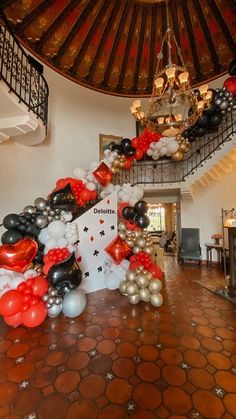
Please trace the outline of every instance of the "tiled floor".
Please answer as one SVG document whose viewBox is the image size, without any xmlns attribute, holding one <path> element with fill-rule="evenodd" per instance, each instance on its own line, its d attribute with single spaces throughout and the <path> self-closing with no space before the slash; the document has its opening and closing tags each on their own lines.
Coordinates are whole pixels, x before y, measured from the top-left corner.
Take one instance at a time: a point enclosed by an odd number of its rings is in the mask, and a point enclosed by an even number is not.
<svg viewBox="0 0 236 419">
<path fill-rule="evenodd" d="M 197 279 L 216 278 L 222 274 L 216 269 L 190 265 L 178 266 L 170 256 L 167 260 L 164 297 L 165 303 L 159 310 L 147 304 L 133 306 L 117 291 L 102 291 L 89 295 L 87 307 L 83 315 L 74 320 L 61 317 L 45 321 L 41 327 L 31 330 L 22 327 L 11 329 L 1 323 L 0 354 L 0 418 L 83 419 L 122 419 L 187 418 L 196 419 L 203 418 L 232 419 L 236 417 L 236 306 L 192 282 Z"/>
</svg>

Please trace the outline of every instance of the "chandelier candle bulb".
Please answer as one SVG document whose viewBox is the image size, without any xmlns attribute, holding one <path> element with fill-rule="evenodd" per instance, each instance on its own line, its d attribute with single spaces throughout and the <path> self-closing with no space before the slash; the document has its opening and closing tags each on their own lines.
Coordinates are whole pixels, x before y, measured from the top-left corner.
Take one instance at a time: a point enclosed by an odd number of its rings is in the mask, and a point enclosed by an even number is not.
<svg viewBox="0 0 236 419">
<path fill-rule="evenodd" d="M 204 84 L 203 86 L 202 84 L 199 88 L 200 95 L 203 96 L 207 94 L 208 88 L 208 84 Z"/>
<path fill-rule="evenodd" d="M 169 81 L 171 84 L 174 81 L 175 77 L 176 68 L 173 66 L 174 67 L 170 67 L 166 69 L 166 74 Z"/>
<path fill-rule="evenodd" d="M 189 73 L 186 71 L 182 73 L 179 75 L 179 81 L 181 85 L 183 85 L 187 83 L 189 78 Z"/>
<path fill-rule="evenodd" d="M 139 100 L 135 100 L 133 103 L 133 107 L 137 109 L 137 108 L 141 108 L 141 101 Z"/>
</svg>

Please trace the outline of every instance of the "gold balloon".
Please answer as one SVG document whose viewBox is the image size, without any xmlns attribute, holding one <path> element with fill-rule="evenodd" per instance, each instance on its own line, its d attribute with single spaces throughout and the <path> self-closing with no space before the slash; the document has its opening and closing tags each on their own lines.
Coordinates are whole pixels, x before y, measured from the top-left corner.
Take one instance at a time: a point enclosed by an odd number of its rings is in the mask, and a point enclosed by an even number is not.
<svg viewBox="0 0 236 419">
<path fill-rule="evenodd" d="M 119 289 L 122 294 L 126 294 L 126 286 L 128 283 L 128 281 L 124 280 L 120 282 Z"/>
<path fill-rule="evenodd" d="M 146 245 L 146 240 L 142 237 L 141 237 L 137 240 L 137 244 L 140 248 L 144 248 Z"/>
<path fill-rule="evenodd" d="M 187 143 L 183 143 L 181 144 L 180 145 L 179 150 L 185 153 L 186 152 L 187 152 L 189 148 L 186 144 Z"/>
<path fill-rule="evenodd" d="M 118 230 L 121 231 L 126 231 L 127 230 L 126 225 L 122 222 L 121 221 L 118 225 Z"/>
<path fill-rule="evenodd" d="M 176 161 L 180 161 L 183 160 L 183 153 L 180 151 L 178 151 L 176 152 L 171 155 L 172 159 Z"/>
<path fill-rule="evenodd" d="M 134 281 L 136 277 L 136 272 L 133 270 L 128 270 L 126 273 L 126 277 L 128 281 Z"/>
<path fill-rule="evenodd" d="M 153 293 L 157 293 L 161 290 L 162 286 L 162 284 L 160 280 L 156 279 L 151 279 L 148 286 L 149 290 Z"/>
<path fill-rule="evenodd" d="M 123 240 L 127 239 L 126 238 L 126 233 L 123 231 L 121 231 L 118 233 L 120 238 Z"/>
<path fill-rule="evenodd" d="M 130 296 L 134 295 L 138 293 L 138 288 L 137 284 L 133 281 L 130 281 L 132 282 L 127 285 L 126 286 L 126 293 L 129 297 Z"/>
<path fill-rule="evenodd" d="M 137 229 L 134 233 L 136 238 L 139 238 L 141 236 L 142 232 L 138 230 Z"/>
<path fill-rule="evenodd" d="M 148 246 L 147 246 L 142 250 L 149 255 L 150 255 L 154 252 L 153 251 L 152 247 Z"/>
<path fill-rule="evenodd" d="M 148 280 L 151 280 L 153 277 L 153 275 L 149 272 L 148 271 L 147 276 Z"/>
<path fill-rule="evenodd" d="M 126 242 L 129 247 L 133 247 L 134 245 L 134 241 L 129 239 L 126 239 Z"/>
<path fill-rule="evenodd" d="M 139 303 L 140 299 L 140 298 L 139 294 L 137 294 L 135 295 L 129 296 L 129 301 L 131 304 L 135 304 Z"/>
<path fill-rule="evenodd" d="M 136 278 L 136 281 L 137 285 L 141 288 L 146 288 L 148 285 L 148 281 L 149 283 L 147 276 L 143 274 L 140 273 Z"/>
<path fill-rule="evenodd" d="M 141 250 L 142 249 L 138 246 L 136 244 L 133 248 L 133 252 L 134 254 L 138 254 Z"/>
<path fill-rule="evenodd" d="M 115 160 L 114 161 L 112 164 L 113 167 L 119 168 L 120 166 L 120 161 L 117 159 Z"/>
<path fill-rule="evenodd" d="M 153 293 L 155 294 L 151 294 L 150 301 L 152 305 L 156 307 L 160 307 L 163 303 L 163 298 L 161 294 L 159 293 Z"/>
<path fill-rule="evenodd" d="M 141 288 L 139 291 L 140 300 L 147 302 L 151 301 L 150 300 L 151 295 L 149 290 L 147 289 L 149 288 Z"/>
<path fill-rule="evenodd" d="M 119 169 L 115 167 L 111 167 L 111 170 L 113 174 L 117 174 L 119 171 Z"/>
</svg>

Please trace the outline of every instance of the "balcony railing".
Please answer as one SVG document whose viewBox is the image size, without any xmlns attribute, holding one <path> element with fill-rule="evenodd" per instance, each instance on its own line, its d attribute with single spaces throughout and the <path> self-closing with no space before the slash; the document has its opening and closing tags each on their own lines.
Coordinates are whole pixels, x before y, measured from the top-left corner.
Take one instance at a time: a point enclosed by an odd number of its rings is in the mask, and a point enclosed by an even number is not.
<svg viewBox="0 0 236 419">
<path fill-rule="evenodd" d="M 224 118 L 217 132 L 213 132 L 200 138 L 198 138 L 192 143 L 189 151 L 186 155 L 184 160 L 179 162 L 172 161 L 170 158 L 162 159 L 155 161 L 151 160 L 141 161 L 136 161 L 129 171 L 122 169 L 115 177 L 114 184 L 120 184 L 129 183 L 133 185 L 137 184 L 154 185 L 179 183 L 184 182 L 189 175 L 193 174 L 196 169 L 202 166 L 207 159 L 211 158 L 213 153 L 219 149 L 224 143 L 231 140 L 236 133 L 236 127 L 235 112 L 229 112 Z"/>
<path fill-rule="evenodd" d="M 29 61 L 31 61 L 21 46 L 4 21 L 2 16 L 0 16 L 0 80 L 2 79 L 13 93 L 18 97 L 19 101 L 24 103 L 37 117 L 41 119 L 47 129 L 48 107 L 48 99 L 49 91 L 47 83 L 40 71 Z"/>
</svg>

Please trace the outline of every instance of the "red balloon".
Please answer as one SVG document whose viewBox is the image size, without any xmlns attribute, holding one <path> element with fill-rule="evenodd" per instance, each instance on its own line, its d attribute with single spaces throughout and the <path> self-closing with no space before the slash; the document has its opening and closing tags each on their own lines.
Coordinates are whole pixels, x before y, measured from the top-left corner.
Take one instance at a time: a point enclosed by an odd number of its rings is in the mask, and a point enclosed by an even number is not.
<svg viewBox="0 0 236 419">
<path fill-rule="evenodd" d="M 112 172 L 108 166 L 103 162 L 101 162 L 98 167 L 93 173 L 93 174 L 98 182 L 100 183 L 100 185 L 104 187 L 108 185 L 110 182 L 112 178 Z"/>
<path fill-rule="evenodd" d="M 22 310 L 23 300 L 23 295 L 19 292 L 16 290 L 9 290 L 1 296 L 0 301 L 0 314 L 4 316 L 12 316 L 16 314 Z"/>
<path fill-rule="evenodd" d="M 131 253 L 132 249 L 119 237 L 121 236 L 118 236 L 104 249 L 118 266 L 124 258 L 128 256 Z"/>
<path fill-rule="evenodd" d="M 38 302 L 40 303 L 36 305 L 29 308 L 27 311 L 23 312 L 22 317 L 22 323 L 27 327 L 35 327 L 41 324 L 46 318 L 47 314 L 47 310 L 43 302 Z"/>
<path fill-rule="evenodd" d="M 24 272 L 27 268 L 29 264 L 34 258 L 37 254 L 38 248 L 37 242 L 29 238 L 25 238 L 20 240 L 15 244 L 11 245 L 7 244 L 0 246 L 0 267 L 11 270 L 19 272 Z"/>
<path fill-rule="evenodd" d="M 236 76 L 232 76 L 232 77 L 227 78 L 224 83 L 224 88 L 225 86 L 228 92 L 233 94 L 236 95 Z"/>
<path fill-rule="evenodd" d="M 149 271 L 153 276 L 155 278 L 159 279 L 163 279 L 163 273 L 159 267 L 160 266 L 158 266 L 154 264 L 153 265 L 149 270 Z"/>
<path fill-rule="evenodd" d="M 142 158 L 144 154 L 142 150 L 138 149 L 137 150 L 135 155 L 135 159 L 138 160 L 142 159 Z"/>
<path fill-rule="evenodd" d="M 124 222 L 127 228 L 128 229 L 132 231 L 135 230 L 140 230 L 140 227 L 139 229 L 136 223 L 131 223 L 130 221 L 126 220 L 124 220 Z"/>
<path fill-rule="evenodd" d="M 91 191 L 87 190 L 89 189 L 84 189 L 80 194 L 80 198 L 84 201 L 86 202 L 90 200 L 91 198 Z"/>
<path fill-rule="evenodd" d="M 133 270 L 138 268 L 138 267 L 142 265 L 142 263 L 138 261 L 133 261 L 135 262 L 131 262 L 129 266 L 129 270 Z"/>
<path fill-rule="evenodd" d="M 41 276 L 38 276 L 34 278 L 33 290 L 33 294 L 36 296 L 42 297 L 46 292 L 48 288 L 48 282 L 45 278 Z"/>
<path fill-rule="evenodd" d="M 9 325 L 9 326 L 13 326 L 15 327 L 19 326 L 22 322 L 22 313 L 20 312 L 14 315 L 10 316 L 4 316 L 4 319 L 5 323 Z"/>
<path fill-rule="evenodd" d="M 43 267 L 43 272 L 46 276 L 48 273 L 48 272 L 50 269 L 50 268 L 56 263 L 52 261 L 51 262 L 47 262 Z"/>
</svg>

